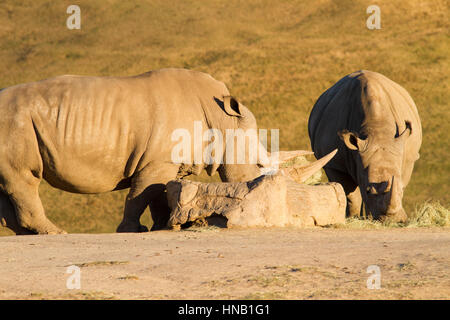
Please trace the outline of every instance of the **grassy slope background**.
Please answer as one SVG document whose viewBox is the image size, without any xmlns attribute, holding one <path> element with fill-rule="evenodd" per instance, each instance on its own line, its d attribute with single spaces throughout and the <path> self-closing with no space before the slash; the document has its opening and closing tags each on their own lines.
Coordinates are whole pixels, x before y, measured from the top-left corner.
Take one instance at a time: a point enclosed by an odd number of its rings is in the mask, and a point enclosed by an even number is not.
<svg viewBox="0 0 450 320">
<path fill-rule="evenodd" d="M 363 68 L 380 72 L 406 88 L 417 104 L 423 125 L 423 142 L 420 157 L 404 197 L 405 208 L 410 212 L 417 204 L 429 199 L 438 200 L 447 207 L 450 199 L 448 180 L 450 176 L 449 145 L 449 46 L 449 1 L 377 1 L 373 0 L 307 1 L 182 1 L 122 1 L 118 0 L 86 1 L 3 0 L 0 4 L 0 88 L 64 74 L 97 75 L 133 75 L 164 67 L 182 67 L 206 72 L 227 84 L 233 94 L 252 110 L 261 128 L 279 128 L 281 149 L 310 149 L 307 127 L 309 112 L 319 95 L 346 74 Z M 56 190 L 43 183 L 40 192 L 48 217 L 69 232 L 113 232 L 121 218 L 125 191 L 96 195 L 75 195 Z M 381 9 L 382 30 L 367 30 L 366 25 L 366 7 L 376 3 Z M 66 8 L 75 3 L 81 7 L 82 30 L 68 30 L 65 25 L 67 17 Z M 147 213 L 141 221 L 149 223 Z M 2 228 L 0 234 L 10 234 Z"/>
</svg>

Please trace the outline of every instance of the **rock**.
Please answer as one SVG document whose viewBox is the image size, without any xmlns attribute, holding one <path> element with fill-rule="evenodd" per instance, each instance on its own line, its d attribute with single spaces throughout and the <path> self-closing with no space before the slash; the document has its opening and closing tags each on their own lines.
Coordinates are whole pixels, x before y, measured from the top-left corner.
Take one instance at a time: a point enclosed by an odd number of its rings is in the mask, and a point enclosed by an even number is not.
<svg viewBox="0 0 450 320">
<path fill-rule="evenodd" d="M 289 226 L 302 227 L 318 225 L 320 226 L 345 222 L 346 197 L 342 187 L 335 183 L 330 183 L 312 186 L 297 183 L 289 177 L 281 174 L 263 175 L 249 182 L 226 183 L 203 183 L 186 180 L 175 180 L 167 183 L 167 194 L 171 212 L 168 224 L 170 228 L 200 219 L 222 217 L 226 219 L 225 227 L 284 227 Z"/>
</svg>

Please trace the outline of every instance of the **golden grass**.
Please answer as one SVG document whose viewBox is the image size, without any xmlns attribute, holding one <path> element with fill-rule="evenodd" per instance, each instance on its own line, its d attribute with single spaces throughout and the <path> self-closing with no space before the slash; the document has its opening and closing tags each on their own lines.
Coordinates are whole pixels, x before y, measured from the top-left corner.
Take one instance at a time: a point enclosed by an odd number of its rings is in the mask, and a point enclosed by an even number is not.
<svg viewBox="0 0 450 320">
<path fill-rule="evenodd" d="M 438 201 L 425 201 L 425 202 L 417 206 L 405 223 L 398 223 L 387 220 L 382 222 L 376 220 L 355 218 L 347 218 L 345 224 L 339 224 L 330 226 L 334 228 L 355 229 L 372 229 L 395 228 L 405 228 L 428 227 L 450 227 L 450 209 L 445 207 Z"/>
<path fill-rule="evenodd" d="M 419 160 L 404 196 L 404 208 L 411 213 L 416 204 L 432 198 L 447 206 L 450 200 L 449 179 L 450 167 L 449 154 L 450 146 L 448 137 L 450 113 L 449 49 L 449 6 L 446 0 L 427 1 L 347 0 L 290 1 L 276 2 L 265 0 L 240 1 L 198 0 L 172 2 L 159 0 L 132 2 L 113 0 L 98 1 L 80 0 L 82 20 L 81 30 L 68 30 L 65 25 L 67 1 L 2 0 L 0 4 L 0 88 L 63 74 L 102 75 L 132 75 L 164 67 L 183 67 L 206 72 L 227 84 L 233 94 L 253 111 L 261 128 L 279 128 L 281 150 L 310 149 L 307 127 L 309 112 L 319 95 L 346 74 L 363 68 L 380 72 L 406 88 L 417 104 L 423 125 L 423 143 Z M 43 182 L 40 192 L 49 218 L 68 232 L 113 232 L 121 219 L 125 191 L 99 195 L 74 195 L 55 190 Z M 367 6 L 377 4 L 381 9 L 381 30 L 368 30 L 365 25 Z M 148 213 L 143 219 L 144 225 L 149 223 Z"/>
<path fill-rule="evenodd" d="M 413 214 L 408 221 L 407 227 L 420 227 L 439 226 L 446 227 L 450 226 L 450 209 L 443 206 L 438 201 L 432 202 L 430 201 L 426 201 L 416 208 Z"/>
<path fill-rule="evenodd" d="M 75 265 L 81 268 L 83 267 L 102 266 L 111 266 L 127 264 L 130 262 L 128 261 L 94 261 L 92 262 L 88 262 L 76 264 Z"/>
</svg>

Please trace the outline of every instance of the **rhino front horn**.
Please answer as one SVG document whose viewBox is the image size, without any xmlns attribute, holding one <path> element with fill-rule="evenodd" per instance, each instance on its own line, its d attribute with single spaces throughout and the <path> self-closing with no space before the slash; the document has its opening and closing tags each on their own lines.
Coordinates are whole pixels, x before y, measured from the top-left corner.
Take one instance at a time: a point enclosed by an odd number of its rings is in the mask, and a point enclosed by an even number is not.
<svg viewBox="0 0 450 320">
<path fill-rule="evenodd" d="M 338 150 L 337 148 L 330 153 L 309 165 L 301 167 L 290 167 L 282 169 L 282 173 L 290 177 L 298 183 L 302 183 L 323 167 L 334 157 Z"/>
</svg>

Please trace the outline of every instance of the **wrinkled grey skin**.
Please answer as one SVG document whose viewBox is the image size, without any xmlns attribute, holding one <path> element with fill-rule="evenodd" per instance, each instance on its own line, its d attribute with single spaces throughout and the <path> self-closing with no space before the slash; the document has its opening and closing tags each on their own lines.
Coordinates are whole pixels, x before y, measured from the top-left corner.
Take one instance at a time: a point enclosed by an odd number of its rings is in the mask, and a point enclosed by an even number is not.
<svg viewBox="0 0 450 320">
<path fill-rule="evenodd" d="M 358 71 L 345 77 L 322 94 L 315 104 L 310 115 L 308 127 L 312 148 L 317 158 L 338 147 L 338 153 L 324 168 L 330 181 L 342 183 L 348 199 L 347 214 L 351 216 L 361 215 L 363 200 L 367 212 L 374 218 L 383 220 L 388 217 L 395 221 L 405 221 L 407 217 L 402 206 L 403 192 L 410 180 L 415 161 L 419 158 L 419 151 L 422 139 L 422 129 L 416 106 L 406 90 L 381 74 L 368 71 Z"/>
<path fill-rule="evenodd" d="M 148 205 L 154 222 L 153 230 L 166 226 L 169 212 L 165 190 L 166 182 L 192 174 L 198 174 L 205 168 L 211 176 L 217 169 L 223 181 L 233 182 L 251 180 L 259 175 L 258 165 L 211 165 L 186 163 L 182 164 L 172 163 L 171 150 L 180 141 L 171 141 L 171 134 L 175 129 L 186 128 L 193 138 L 194 121 L 201 121 L 204 131 L 210 128 L 220 129 L 224 135 L 226 129 L 257 128 L 255 117 L 248 109 L 229 96 L 229 92 L 225 85 L 206 74 L 182 69 L 163 69 L 132 77 L 93 77 L 68 75 L 6 88 L 0 92 L 0 222 L 18 234 L 54 234 L 65 233 L 46 218 L 38 192 L 39 183 L 43 179 L 56 188 L 75 193 L 99 193 L 130 188 L 125 205 L 123 220 L 118 228 L 117 232 L 132 232 L 147 231 L 146 227 L 140 224 L 140 217 Z"/>
</svg>

